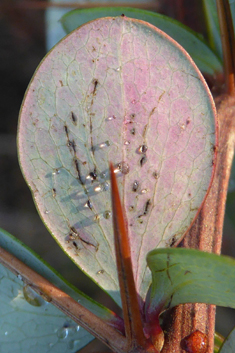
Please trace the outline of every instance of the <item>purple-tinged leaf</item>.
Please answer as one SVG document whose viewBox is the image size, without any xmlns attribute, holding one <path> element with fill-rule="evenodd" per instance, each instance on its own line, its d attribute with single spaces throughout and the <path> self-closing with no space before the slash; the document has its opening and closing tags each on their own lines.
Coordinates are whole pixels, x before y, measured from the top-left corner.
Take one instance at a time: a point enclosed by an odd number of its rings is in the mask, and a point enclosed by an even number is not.
<svg viewBox="0 0 235 353">
<path fill-rule="evenodd" d="M 127 218 L 134 275 L 138 294 L 144 299 L 151 281 L 151 275 L 146 263 L 146 254 L 155 247 L 170 247 L 179 241 L 194 219 L 206 194 L 211 181 L 216 140 L 215 133 L 215 108 L 208 89 L 200 73 L 186 52 L 167 35 L 148 23 L 123 17 L 99 19 L 84 25 L 61 41 L 42 61 L 30 84 L 21 109 L 18 140 L 20 161 L 25 177 L 32 191 L 41 217 L 62 248 L 78 265 L 120 304 L 113 235 L 110 193 L 109 162 L 113 163 L 118 180 L 121 199 Z"/>
</svg>

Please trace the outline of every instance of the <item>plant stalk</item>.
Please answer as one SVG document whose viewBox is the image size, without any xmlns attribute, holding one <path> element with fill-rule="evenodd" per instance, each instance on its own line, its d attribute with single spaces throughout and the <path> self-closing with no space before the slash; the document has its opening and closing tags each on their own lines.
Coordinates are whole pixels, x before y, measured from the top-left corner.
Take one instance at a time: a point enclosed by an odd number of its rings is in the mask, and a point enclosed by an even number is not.
<svg viewBox="0 0 235 353">
<path fill-rule="evenodd" d="M 120 353 L 125 352 L 126 338 L 112 327 L 80 304 L 66 293 L 61 290 L 26 265 L 14 256 L 2 248 L 0 248 L 0 263 L 16 275 L 20 275 L 24 283 L 28 285 L 44 299 L 52 304 L 98 339 L 115 352 Z"/>
<path fill-rule="evenodd" d="M 232 163 L 234 155 L 235 137 L 235 97 L 225 96 L 217 99 L 217 103 L 219 127 L 219 134 L 218 155 L 217 159 L 214 179 L 207 198 L 194 224 L 183 240 L 181 246 L 189 248 L 195 248 L 202 251 L 213 252 L 219 254 L 221 250 L 222 235 L 228 186 Z M 203 304 L 183 304 L 173 309 L 164 320 L 164 325 L 163 329 L 167 331 L 165 343 L 162 353 L 182 353 L 181 342 L 184 337 L 197 330 L 201 331 L 207 335 L 208 345 L 207 353 L 213 353 L 214 343 L 215 306 Z"/>
</svg>

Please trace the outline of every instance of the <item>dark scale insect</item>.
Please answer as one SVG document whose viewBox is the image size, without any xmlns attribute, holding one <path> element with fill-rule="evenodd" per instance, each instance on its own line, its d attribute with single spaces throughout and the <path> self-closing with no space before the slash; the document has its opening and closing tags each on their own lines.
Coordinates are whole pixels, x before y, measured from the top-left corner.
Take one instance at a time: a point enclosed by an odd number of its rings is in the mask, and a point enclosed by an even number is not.
<svg viewBox="0 0 235 353">
<path fill-rule="evenodd" d="M 83 186 L 83 182 L 81 176 L 80 170 L 79 163 L 77 159 L 78 158 L 74 158 L 74 162 L 76 171 L 77 171 L 78 179 Z"/>
<path fill-rule="evenodd" d="M 147 156 L 145 155 L 143 155 L 140 160 L 140 166 L 142 167 L 147 161 Z"/>
<path fill-rule="evenodd" d="M 71 111 L 71 119 L 74 125 L 76 126 L 77 124 L 77 116 L 73 113 L 75 112 Z"/>
<path fill-rule="evenodd" d="M 88 179 L 91 179 L 93 181 L 97 179 L 97 175 L 95 169 L 94 171 L 89 173 L 89 175 Z"/>
<path fill-rule="evenodd" d="M 74 153 L 75 155 L 76 153 L 76 145 L 74 140 L 71 141 L 70 139 L 68 142 L 68 147 L 70 148 L 71 147 Z"/>
<path fill-rule="evenodd" d="M 132 128 L 130 131 L 131 134 L 134 135 L 135 135 L 135 128 Z"/>
<path fill-rule="evenodd" d="M 84 207 L 88 207 L 91 211 L 93 207 L 92 208 L 92 204 L 90 200 L 88 199 L 84 206 Z"/>
<path fill-rule="evenodd" d="M 136 179 L 133 183 L 132 190 L 133 192 L 137 192 L 137 191 L 139 187 L 139 183 Z"/>
<path fill-rule="evenodd" d="M 96 92 L 98 84 L 99 83 L 97 79 L 94 79 L 93 81 L 94 87 L 92 92 L 93 96 Z"/>
<path fill-rule="evenodd" d="M 145 205 L 144 214 L 144 215 L 148 215 L 147 214 L 149 210 L 149 208 L 151 204 L 151 200 L 149 199 L 148 199 Z"/>
<path fill-rule="evenodd" d="M 78 246 L 76 242 L 74 240 L 73 243 L 72 243 L 74 247 L 78 250 Z"/>
<path fill-rule="evenodd" d="M 64 125 L 64 129 L 67 137 L 68 139 L 68 129 L 67 125 Z"/>
<path fill-rule="evenodd" d="M 70 227 L 70 229 L 73 235 L 78 236 L 79 236 L 79 235 L 75 227 L 71 226 L 73 227 Z"/>
<path fill-rule="evenodd" d="M 148 148 L 147 145 L 143 145 L 145 144 L 141 145 L 140 145 L 137 151 L 137 152 L 141 154 L 145 154 L 146 153 Z"/>
</svg>

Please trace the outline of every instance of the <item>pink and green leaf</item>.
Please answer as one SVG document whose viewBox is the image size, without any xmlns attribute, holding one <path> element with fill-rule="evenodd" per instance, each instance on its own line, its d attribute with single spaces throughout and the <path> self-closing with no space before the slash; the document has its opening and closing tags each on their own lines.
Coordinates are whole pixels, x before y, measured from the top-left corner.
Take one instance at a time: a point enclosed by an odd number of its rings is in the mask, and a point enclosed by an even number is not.
<svg viewBox="0 0 235 353">
<path fill-rule="evenodd" d="M 152 24 L 169 35 L 181 45 L 183 46 L 193 59 L 200 70 L 204 73 L 211 75 L 222 72 L 222 66 L 221 61 L 209 47 L 208 43 L 204 40 L 202 35 L 192 30 L 178 21 L 166 16 L 153 12 L 135 8 L 111 7 L 101 7 L 103 8 L 81 9 L 73 10 L 65 14 L 60 21 L 64 29 L 67 34 L 74 30 L 78 27 L 89 21 L 99 18 L 109 16 L 119 16 L 123 13 L 130 18 L 134 18 L 148 22 Z"/>
<path fill-rule="evenodd" d="M 216 137 L 215 109 L 211 96 L 199 70 L 186 52 L 172 39 L 152 25 L 145 22 L 124 17 L 111 17 L 90 22 L 72 33 L 51 50 L 39 66 L 27 90 L 21 110 L 18 137 L 20 162 L 25 177 L 31 189 L 41 217 L 59 244 L 73 261 L 120 304 L 120 300 L 113 234 L 110 189 L 109 162 L 113 163 L 127 220 L 135 284 L 140 298 L 144 299 L 151 283 L 151 275 L 146 263 L 146 254 L 154 248 L 173 246 L 180 241 L 196 216 L 210 186 L 214 168 Z"/>
</svg>

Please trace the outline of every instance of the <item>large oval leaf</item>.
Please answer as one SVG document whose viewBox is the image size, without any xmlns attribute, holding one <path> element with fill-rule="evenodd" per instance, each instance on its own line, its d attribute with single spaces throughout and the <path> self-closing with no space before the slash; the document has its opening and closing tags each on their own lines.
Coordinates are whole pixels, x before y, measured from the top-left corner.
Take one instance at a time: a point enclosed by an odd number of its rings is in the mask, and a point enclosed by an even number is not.
<svg viewBox="0 0 235 353">
<path fill-rule="evenodd" d="M 199 33 L 192 30 L 178 21 L 158 13 L 135 8 L 111 7 L 101 7 L 103 8 L 82 9 L 78 9 L 70 11 L 63 16 L 60 21 L 66 33 L 68 33 L 85 23 L 100 17 L 113 16 L 119 16 L 124 12 L 126 16 L 146 21 L 152 24 L 165 32 L 180 44 L 188 52 L 202 72 L 211 75 L 215 74 L 223 70 L 221 62 L 214 52 L 210 49 L 208 44 Z"/>
<path fill-rule="evenodd" d="M 120 193 L 125 208 L 131 244 L 132 258 L 137 289 L 141 297 L 145 297 L 151 281 L 151 276 L 146 264 L 145 256 L 152 248 L 171 246 L 181 238 L 192 222 L 206 194 L 212 176 L 215 140 L 214 107 L 211 97 L 199 71 L 185 51 L 167 35 L 148 23 L 123 17 L 99 19 L 84 25 L 67 37 L 47 55 L 39 67 L 30 84 L 21 109 L 19 131 L 19 156 L 24 175 L 32 191 L 41 216 L 55 238 L 71 258 L 102 287 L 110 293 L 116 301 L 120 303 L 113 239 L 108 162 L 113 161 L 119 182 Z"/>
</svg>

